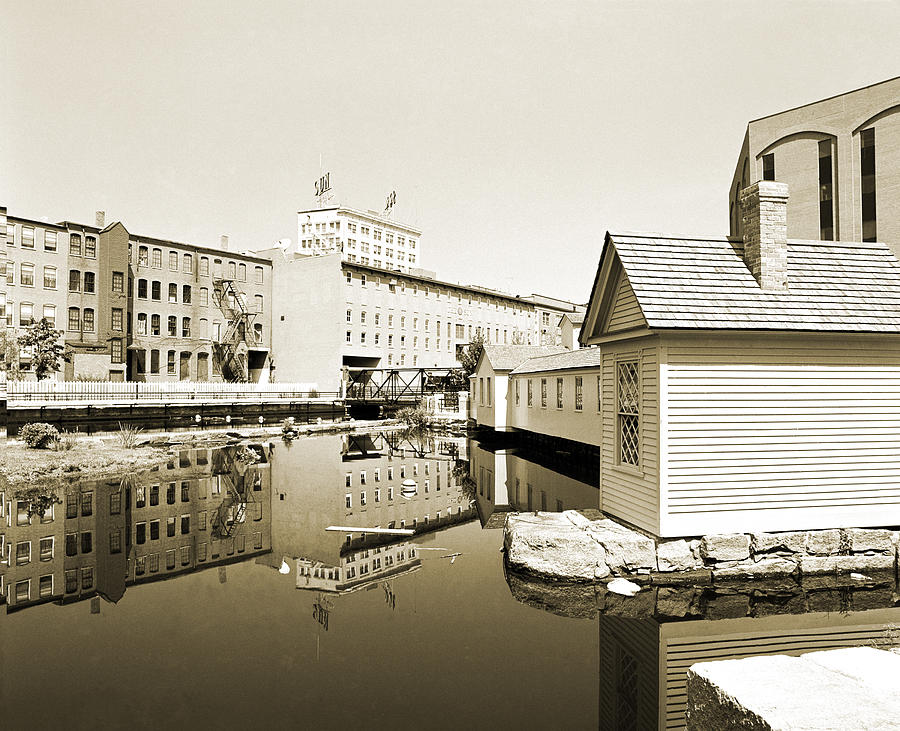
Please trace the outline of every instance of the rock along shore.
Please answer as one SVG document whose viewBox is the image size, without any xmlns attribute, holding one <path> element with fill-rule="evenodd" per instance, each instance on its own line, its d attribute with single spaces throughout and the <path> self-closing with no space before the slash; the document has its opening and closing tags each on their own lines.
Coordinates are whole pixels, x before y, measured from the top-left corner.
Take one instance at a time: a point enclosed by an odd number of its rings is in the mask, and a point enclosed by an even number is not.
<svg viewBox="0 0 900 731">
<path fill-rule="evenodd" d="M 603 581 L 622 576 L 638 583 L 700 585 L 754 579 L 787 578 L 856 572 L 895 572 L 900 534 L 899 530 L 850 528 L 772 533 L 745 533 L 709 535 L 693 539 L 657 540 L 605 517 L 596 510 L 558 512 L 510 513 L 503 530 L 507 565 L 511 570 L 556 580 L 582 582 Z"/>
</svg>

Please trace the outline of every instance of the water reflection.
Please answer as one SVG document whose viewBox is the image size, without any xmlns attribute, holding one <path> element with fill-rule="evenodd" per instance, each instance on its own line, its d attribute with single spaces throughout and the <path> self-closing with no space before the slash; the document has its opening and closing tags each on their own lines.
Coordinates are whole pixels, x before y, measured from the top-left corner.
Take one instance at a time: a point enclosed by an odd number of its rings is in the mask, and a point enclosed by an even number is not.
<svg viewBox="0 0 900 731">
<path fill-rule="evenodd" d="M 352 593 L 420 569 L 419 546 L 433 539 L 435 531 L 475 519 L 475 511 L 458 469 L 465 456 L 465 441 L 458 438 L 439 438 L 387 432 L 371 434 L 323 437 L 288 442 L 273 462 L 273 483 L 284 486 L 278 493 L 273 528 L 273 554 L 258 561 L 276 568 L 286 562 L 296 567 L 296 586 L 300 589 L 338 594 Z M 380 533 L 379 529 L 411 532 L 410 536 Z"/>
<path fill-rule="evenodd" d="M 507 449 L 470 439 L 468 443 L 469 461 L 469 475 L 475 495 L 479 518 L 484 528 L 502 528 L 508 512 L 536 510 L 558 512 L 570 509 L 599 509 L 600 495 L 598 485 L 584 481 L 580 477 L 584 472 L 581 465 L 568 465 L 573 469 L 565 470 L 565 460 L 548 460 L 538 453 L 531 453 L 519 448 Z"/>
<path fill-rule="evenodd" d="M 891 572 L 854 581 L 847 577 L 813 577 L 802 585 L 791 581 L 712 587 L 671 586 L 646 588 L 632 599 L 606 592 L 603 585 L 558 586 L 510 573 L 507 578 L 512 594 L 521 602 L 555 614 L 573 617 L 597 617 L 599 642 L 599 713 L 601 729 L 681 729 L 685 727 L 686 672 L 696 662 L 773 654 L 796 655 L 811 651 L 859 646 L 890 647 L 900 646 L 900 610 L 896 575 Z"/>
<path fill-rule="evenodd" d="M 267 447 L 184 450 L 165 464 L 140 475 L 129 475 L 113 481 L 87 481 L 53 489 L 32 489 L 0 494 L 0 517 L 5 513 L 6 530 L 0 536 L 0 590 L 9 612 L 49 602 L 64 604 L 99 597 L 116 604 L 129 586 L 168 578 L 217 566 L 221 582 L 227 580 L 225 565 L 261 555 L 271 550 L 271 482 Z M 99 612 L 99 604 L 92 606 L 92 612 Z"/>
</svg>

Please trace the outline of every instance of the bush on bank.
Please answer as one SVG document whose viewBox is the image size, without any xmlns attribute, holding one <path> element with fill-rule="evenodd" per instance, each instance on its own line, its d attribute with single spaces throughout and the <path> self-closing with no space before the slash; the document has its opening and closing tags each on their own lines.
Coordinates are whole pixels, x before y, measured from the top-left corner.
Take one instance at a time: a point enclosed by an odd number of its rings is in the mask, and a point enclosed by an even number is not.
<svg viewBox="0 0 900 731">
<path fill-rule="evenodd" d="M 40 422 L 26 424 L 22 427 L 19 433 L 20 438 L 24 441 L 29 448 L 36 449 L 50 449 L 59 441 L 60 435 L 58 430 L 51 424 Z"/>
</svg>

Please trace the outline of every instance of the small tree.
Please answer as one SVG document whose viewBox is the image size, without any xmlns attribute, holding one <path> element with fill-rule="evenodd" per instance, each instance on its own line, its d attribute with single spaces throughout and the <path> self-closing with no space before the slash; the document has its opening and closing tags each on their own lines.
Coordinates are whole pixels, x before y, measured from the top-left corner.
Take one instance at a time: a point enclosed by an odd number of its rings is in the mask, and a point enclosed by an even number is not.
<svg viewBox="0 0 900 731">
<path fill-rule="evenodd" d="M 485 338 L 479 331 L 470 343 L 462 348 L 458 356 L 458 360 L 462 368 L 453 370 L 449 377 L 450 382 L 453 388 L 461 391 L 469 389 L 469 378 L 475 370 L 484 347 Z"/>
<path fill-rule="evenodd" d="M 20 351 L 20 347 L 14 330 L 5 328 L 5 323 L 0 325 L 0 369 L 5 371 L 7 380 L 12 381 L 17 381 L 22 379 L 23 375 L 19 367 Z"/>
<path fill-rule="evenodd" d="M 68 360 L 64 346 L 60 341 L 65 331 L 54 329 L 46 318 L 42 318 L 41 320 L 29 326 L 25 333 L 17 340 L 21 347 L 32 347 L 31 366 L 38 380 L 43 380 L 61 369 L 61 360 Z"/>
</svg>

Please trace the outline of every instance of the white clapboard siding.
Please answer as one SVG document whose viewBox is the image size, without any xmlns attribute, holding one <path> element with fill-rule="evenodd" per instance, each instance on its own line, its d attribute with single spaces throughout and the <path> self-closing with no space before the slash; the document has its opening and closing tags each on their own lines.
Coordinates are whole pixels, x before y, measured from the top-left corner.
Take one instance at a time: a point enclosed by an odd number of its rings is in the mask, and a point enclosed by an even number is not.
<svg viewBox="0 0 900 731">
<path fill-rule="evenodd" d="M 601 466 L 601 487 L 602 511 L 658 535 L 660 512 L 659 476 L 659 424 L 658 347 L 653 339 L 645 339 L 642 346 L 636 347 L 634 342 L 604 346 L 603 371 Z M 616 382 L 616 361 L 639 358 L 641 378 L 640 430 L 640 470 L 618 466 Z"/>
<path fill-rule="evenodd" d="M 645 327 L 646 323 L 640 307 L 626 275 L 622 271 L 619 281 L 615 300 L 611 308 L 606 331 L 610 333 L 622 332 L 628 330 Z"/>
<path fill-rule="evenodd" d="M 684 337 L 666 346 L 661 370 L 666 392 L 662 535 L 699 535 L 712 532 L 803 529 L 900 524 L 900 347 L 885 339 L 866 341 L 866 348 L 854 339 L 829 340 L 795 337 L 791 338 L 737 339 L 692 344 Z"/>
</svg>

